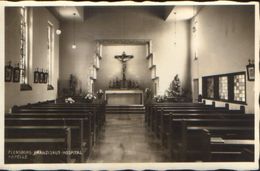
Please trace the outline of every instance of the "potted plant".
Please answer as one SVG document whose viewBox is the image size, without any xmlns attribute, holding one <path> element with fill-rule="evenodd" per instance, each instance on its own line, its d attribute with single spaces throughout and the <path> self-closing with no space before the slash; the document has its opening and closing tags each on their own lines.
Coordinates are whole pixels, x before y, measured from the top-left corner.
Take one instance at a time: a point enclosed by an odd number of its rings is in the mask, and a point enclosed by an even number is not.
<svg viewBox="0 0 260 171">
<path fill-rule="evenodd" d="M 93 94 L 89 93 L 87 93 L 87 94 L 84 98 L 87 103 L 92 103 L 96 98 Z"/>
<path fill-rule="evenodd" d="M 154 96 L 153 100 L 158 103 L 160 103 L 165 102 L 166 98 L 167 97 L 160 95 L 156 95 L 158 96 Z"/>
</svg>

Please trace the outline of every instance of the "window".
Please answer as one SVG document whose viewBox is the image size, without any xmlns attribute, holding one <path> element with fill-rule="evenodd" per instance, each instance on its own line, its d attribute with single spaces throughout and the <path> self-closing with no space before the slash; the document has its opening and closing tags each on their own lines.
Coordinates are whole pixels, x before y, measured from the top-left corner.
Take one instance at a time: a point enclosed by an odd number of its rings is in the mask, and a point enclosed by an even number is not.
<svg viewBox="0 0 260 171">
<path fill-rule="evenodd" d="M 156 78 L 156 69 L 155 65 L 149 69 L 151 69 L 151 78 L 154 79 Z"/>
<path fill-rule="evenodd" d="M 48 21 L 47 31 L 48 43 L 47 41 L 48 47 L 48 61 L 47 59 L 48 63 L 48 78 L 47 82 L 48 84 L 48 88 L 46 89 L 51 90 L 53 90 L 54 89 L 52 85 L 53 69 L 53 63 L 54 43 L 53 39 L 54 41 L 54 32 L 53 25 L 49 22 Z"/>
<path fill-rule="evenodd" d="M 27 82 L 26 75 L 26 71 L 28 63 L 28 23 L 27 19 L 28 19 L 27 15 L 28 15 L 27 8 L 24 8 L 24 7 L 20 9 L 21 18 L 20 23 L 20 71 L 20 83 L 22 84 L 26 84 Z"/>
<path fill-rule="evenodd" d="M 154 83 L 154 94 L 157 95 L 157 83 Z"/>
<path fill-rule="evenodd" d="M 96 56 L 96 65 L 98 69 L 100 66 L 100 60 L 98 56 Z"/>
<path fill-rule="evenodd" d="M 94 80 L 92 79 L 90 79 L 90 82 L 88 83 L 90 83 L 88 92 L 94 93 Z"/>
<path fill-rule="evenodd" d="M 222 76 L 220 77 L 219 78 L 219 98 L 224 100 L 228 100 L 228 77 L 226 76 Z"/>
<path fill-rule="evenodd" d="M 97 77 L 97 73 L 96 68 L 93 67 L 93 78 L 96 79 Z"/>
<path fill-rule="evenodd" d="M 23 7 L 21 8 L 20 9 L 20 60 L 19 64 L 20 72 L 20 78 L 21 90 L 31 90 L 31 88 L 28 84 L 29 80 L 28 75 L 29 77 L 29 55 L 32 53 L 28 50 L 31 50 L 32 49 L 30 41 L 31 40 L 31 36 L 28 35 L 32 35 L 32 29 L 30 23 L 32 19 L 31 16 L 32 16 L 31 14 L 29 18 L 29 12 L 28 8 L 24 7 Z"/>
<path fill-rule="evenodd" d="M 153 85 L 155 86 L 152 87 L 153 91 L 153 94 L 154 96 L 158 94 L 159 80 L 159 79 L 157 76 L 154 80 L 153 78 Z"/>
<path fill-rule="evenodd" d="M 234 78 L 234 100 L 237 101 L 245 102 L 245 75 L 243 74 L 239 74 L 241 75 L 235 75 Z"/>
<path fill-rule="evenodd" d="M 214 98 L 214 78 L 208 78 L 207 81 L 207 97 L 210 98 Z"/>
<path fill-rule="evenodd" d="M 211 76 L 207 76 L 202 78 L 202 87 L 203 93 L 202 91 L 203 98 L 216 100 L 228 102 L 239 103 L 245 104 L 246 102 L 246 85 L 245 72 L 239 72 L 237 73 L 233 73 L 218 75 Z"/>
</svg>

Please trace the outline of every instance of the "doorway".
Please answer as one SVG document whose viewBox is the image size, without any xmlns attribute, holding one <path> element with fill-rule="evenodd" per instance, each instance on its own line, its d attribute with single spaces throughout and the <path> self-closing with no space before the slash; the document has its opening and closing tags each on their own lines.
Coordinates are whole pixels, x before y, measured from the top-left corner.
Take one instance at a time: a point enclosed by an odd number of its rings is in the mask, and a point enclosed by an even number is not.
<svg viewBox="0 0 260 171">
<path fill-rule="evenodd" d="M 194 103 L 198 102 L 199 90 L 199 79 L 193 79 L 193 101 Z"/>
</svg>

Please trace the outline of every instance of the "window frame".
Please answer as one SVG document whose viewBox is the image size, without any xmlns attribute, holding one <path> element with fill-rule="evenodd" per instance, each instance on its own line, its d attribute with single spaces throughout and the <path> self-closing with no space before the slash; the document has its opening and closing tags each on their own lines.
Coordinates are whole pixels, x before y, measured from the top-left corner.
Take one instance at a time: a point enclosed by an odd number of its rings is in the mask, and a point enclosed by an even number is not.
<svg viewBox="0 0 260 171">
<path fill-rule="evenodd" d="M 32 90 L 32 88 L 29 84 L 30 79 L 29 78 L 30 74 L 29 74 L 31 62 L 32 52 L 32 9 L 28 7 L 21 7 L 20 10 L 20 56 L 19 62 L 20 61 L 19 65 L 20 71 L 20 89 L 21 91 Z M 24 23 L 24 28 L 22 28 L 22 26 Z M 23 9 L 23 13 L 22 15 L 22 11 Z M 26 35 L 25 36 L 25 37 L 22 36 Z"/>
<path fill-rule="evenodd" d="M 54 26 L 52 22 L 50 21 L 48 21 L 47 24 L 47 42 L 48 48 L 47 46 L 48 54 L 47 56 L 48 60 L 47 58 L 48 64 L 48 75 L 47 86 L 47 90 L 54 90 L 54 87 L 52 86 L 53 82 L 53 75 L 54 71 L 53 73 L 54 67 L 54 45 L 55 47 L 54 43 L 55 39 L 54 32 Z"/>
<path fill-rule="evenodd" d="M 242 72 L 238 72 L 223 74 L 216 75 L 204 76 L 202 78 L 202 95 L 203 99 L 214 100 L 224 102 L 226 102 L 238 104 L 247 104 L 246 81 L 247 83 L 246 76 L 246 72 L 244 71 L 240 71 Z M 245 81 L 245 101 L 236 101 L 234 98 L 234 77 L 237 75 L 244 75 Z M 219 96 L 219 78 L 225 76 L 227 77 L 228 95 L 228 99 L 221 99 Z M 214 80 L 214 98 L 211 98 L 207 97 L 207 79 L 209 78 L 213 78 Z"/>
<path fill-rule="evenodd" d="M 218 92 L 218 96 L 220 100 L 228 100 L 229 99 L 228 94 L 229 93 L 228 82 L 229 77 L 228 76 L 219 76 L 218 79 L 219 82 L 218 83 L 219 87 Z M 225 77 L 227 78 L 226 83 L 227 81 L 227 86 L 226 84 L 227 88 L 226 86 L 227 90 L 227 99 L 224 99 L 220 97 L 220 78 L 224 78 Z"/>
</svg>

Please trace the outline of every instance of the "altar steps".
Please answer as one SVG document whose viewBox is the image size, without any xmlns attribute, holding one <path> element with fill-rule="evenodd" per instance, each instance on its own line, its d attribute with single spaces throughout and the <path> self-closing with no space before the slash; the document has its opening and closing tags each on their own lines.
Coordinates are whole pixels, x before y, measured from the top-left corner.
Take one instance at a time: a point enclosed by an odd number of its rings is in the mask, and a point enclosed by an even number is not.
<svg viewBox="0 0 260 171">
<path fill-rule="evenodd" d="M 117 106 L 113 105 L 110 105 L 106 106 L 106 114 L 143 114 L 145 113 L 145 109 L 143 105 L 119 105 Z"/>
</svg>

